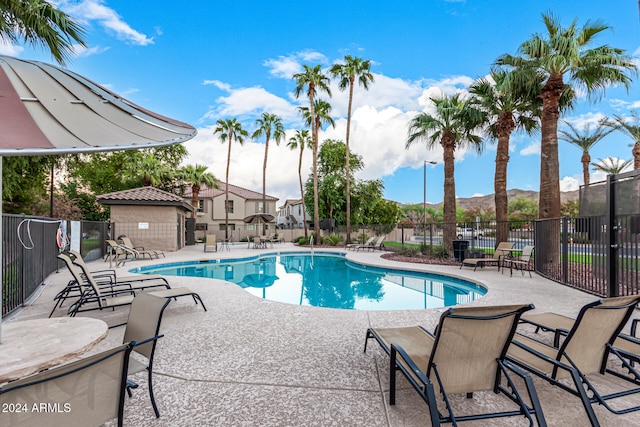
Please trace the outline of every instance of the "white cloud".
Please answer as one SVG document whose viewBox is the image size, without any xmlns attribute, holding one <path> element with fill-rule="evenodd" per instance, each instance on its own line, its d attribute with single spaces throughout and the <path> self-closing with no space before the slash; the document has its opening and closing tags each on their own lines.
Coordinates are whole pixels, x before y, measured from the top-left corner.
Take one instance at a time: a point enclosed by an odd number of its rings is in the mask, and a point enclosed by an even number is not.
<svg viewBox="0 0 640 427">
<path fill-rule="evenodd" d="M 110 49 L 110 47 L 102 47 L 98 46 L 92 47 L 84 47 L 78 44 L 74 44 L 73 49 L 74 53 L 79 57 L 86 57 L 102 53 Z"/>
<path fill-rule="evenodd" d="M 137 45 L 144 46 L 154 43 L 153 37 L 149 37 L 132 28 L 115 10 L 104 5 L 104 0 L 83 0 L 79 2 L 72 2 L 68 0 L 63 0 L 60 4 L 61 9 L 77 18 L 87 22 L 95 21 L 109 32 L 113 32 L 118 39 Z"/>
<path fill-rule="evenodd" d="M 601 121 L 607 117 L 606 115 L 600 112 L 595 113 L 589 112 L 588 113 L 564 119 L 571 124 L 579 130 L 585 130 L 588 125 L 591 129 L 595 129 Z M 562 129 L 562 123 L 559 123 L 559 124 Z"/>
<path fill-rule="evenodd" d="M 17 57 L 20 53 L 24 51 L 24 49 L 22 46 L 14 45 L 0 38 L 0 54 L 4 55 Z"/>
<path fill-rule="evenodd" d="M 222 117 L 238 117 L 257 116 L 263 112 L 267 111 L 273 114 L 277 114 L 286 122 L 299 120 L 299 115 L 295 106 L 286 100 L 273 94 L 258 86 L 254 87 L 236 89 L 232 89 L 230 86 L 218 81 L 210 81 L 217 87 L 228 92 L 229 96 L 221 96 L 216 100 L 216 104 L 209 111 L 205 113 L 204 118 L 216 120 Z"/>
<path fill-rule="evenodd" d="M 566 176 L 560 180 L 560 191 L 564 192 L 578 190 L 582 182 L 582 179 L 571 176 Z"/>
<path fill-rule="evenodd" d="M 520 150 L 520 155 L 524 156 L 531 155 L 540 155 L 541 145 L 540 141 L 532 141 L 528 146 Z"/>
<path fill-rule="evenodd" d="M 326 56 L 318 52 L 312 51 L 302 51 L 285 56 L 280 56 L 274 59 L 268 59 L 263 62 L 263 65 L 268 68 L 270 74 L 276 77 L 286 79 L 291 79 L 294 74 L 301 72 L 303 69 L 302 63 L 306 63 L 319 64 L 323 65 L 328 63 Z"/>
</svg>

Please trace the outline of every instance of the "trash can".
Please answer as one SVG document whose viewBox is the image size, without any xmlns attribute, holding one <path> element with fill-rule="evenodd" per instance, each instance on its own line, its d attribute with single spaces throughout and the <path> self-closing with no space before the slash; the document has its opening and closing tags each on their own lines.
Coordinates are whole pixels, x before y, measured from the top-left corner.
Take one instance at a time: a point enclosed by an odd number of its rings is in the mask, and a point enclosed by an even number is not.
<svg viewBox="0 0 640 427">
<path fill-rule="evenodd" d="M 470 242 L 465 240 L 453 240 L 452 243 L 453 243 L 453 247 L 454 257 L 457 261 L 462 262 L 464 258 L 465 252 L 468 248 Z"/>
</svg>

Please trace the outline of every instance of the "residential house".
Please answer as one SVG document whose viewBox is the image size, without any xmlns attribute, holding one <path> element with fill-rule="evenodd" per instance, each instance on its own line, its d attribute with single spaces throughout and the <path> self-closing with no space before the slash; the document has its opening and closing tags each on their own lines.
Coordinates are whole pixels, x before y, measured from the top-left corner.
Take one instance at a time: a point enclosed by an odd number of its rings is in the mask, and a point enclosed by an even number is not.
<svg viewBox="0 0 640 427">
<path fill-rule="evenodd" d="M 274 219 L 265 225 L 267 234 L 275 234 L 275 219 L 277 198 L 266 194 L 266 206 L 263 206 L 262 193 L 254 191 L 234 185 L 229 184 L 228 226 L 229 236 L 233 241 L 239 241 L 248 236 L 254 236 L 262 234 L 263 224 L 244 223 L 245 218 L 258 213 L 265 213 L 273 215 Z M 219 189 L 201 186 L 199 194 L 199 205 L 196 210 L 196 238 L 200 238 L 207 234 L 216 234 L 218 238 L 224 238 L 225 234 L 225 182 L 219 182 Z M 184 196 L 184 201 L 191 204 L 191 187 L 187 187 Z"/>
<path fill-rule="evenodd" d="M 303 203 L 302 199 L 287 199 L 284 204 L 284 205 L 278 208 L 276 220 L 277 227 L 283 229 L 300 229 L 304 228 L 304 220 L 309 221 L 309 217 L 305 210 L 303 210 Z M 304 211 L 304 217 L 302 216 Z"/>
</svg>

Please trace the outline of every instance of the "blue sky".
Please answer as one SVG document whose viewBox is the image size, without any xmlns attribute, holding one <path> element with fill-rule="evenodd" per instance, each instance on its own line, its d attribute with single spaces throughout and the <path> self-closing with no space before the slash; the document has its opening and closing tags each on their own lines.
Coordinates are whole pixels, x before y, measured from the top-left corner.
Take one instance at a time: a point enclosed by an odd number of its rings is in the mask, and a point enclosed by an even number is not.
<svg viewBox="0 0 640 427">
<path fill-rule="evenodd" d="M 476 78 L 485 76 L 494 60 L 503 53 L 516 53 L 519 44 L 535 33 L 545 33 L 540 14 L 551 10 L 565 27 L 577 18 L 580 25 L 589 20 L 601 20 L 614 28 L 599 36 L 596 42 L 625 49 L 640 64 L 640 21 L 637 0 L 594 1 L 502 0 L 439 0 L 344 2 L 324 1 L 307 10 L 300 2 L 274 1 L 241 1 L 233 2 L 189 1 L 60 0 L 58 6 L 83 22 L 87 32 L 88 47 L 80 50 L 68 67 L 142 106 L 198 127 L 199 135 L 185 144 L 190 154 L 187 163 L 206 164 L 219 179 L 224 179 L 227 149 L 212 132 L 216 119 L 236 117 L 252 132 L 255 120 L 264 110 L 282 116 L 288 137 L 303 126 L 296 108 L 309 102 L 293 97 L 295 85 L 291 77 L 305 64 L 329 67 L 347 54 L 371 60 L 375 82 L 368 92 L 356 87 L 354 98 L 351 148 L 363 157 L 366 167 L 357 177 L 364 179 L 382 178 L 387 198 L 405 203 L 423 201 L 423 160 L 439 162 L 427 170 L 427 200 L 436 203 L 443 200 L 442 150 L 429 151 L 418 143 L 405 151 L 408 121 L 421 111 L 432 112 L 429 97 L 464 92 Z M 496 147 L 488 142 L 482 155 L 456 150 L 455 176 L 457 197 L 492 194 Z M 627 115 L 632 110 L 640 111 L 640 83 L 636 77 L 628 93 L 622 88 L 610 88 L 598 103 L 584 99 L 564 118 L 579 126 L 596 122 L 605 115 Z M 507 188 L 539 189 L 539 136 L 516 135 L 512 138 Z M 285 143 L 270 145 L 266 192 L 283 200 L 299 197 L 297 174 L 298 153 L 288 150 Z M 261 192 L 264 141 L 251 141 L 233 147 L 229 182 Z M 560 175 L 562 190 L 577 189 L 582 182 L 580 150 L 560 141 Z M 592 161 L 610 156 L 627 160 L 631 158 L 630 138 L 615 132 L 592 149 Z M 348 96 L 333 83 L 331 100 L 336 128 L 323 131 L 319 138 L 344 139 Z M 52 62 L 49 54 L 35 47 L 0 45 L 0 53 Z M 307 152 L 302 172 L 311 170 L 311 155 Z M 592 182 L 604 178 L 603 174 L 592 174 Z"/>
</svg>

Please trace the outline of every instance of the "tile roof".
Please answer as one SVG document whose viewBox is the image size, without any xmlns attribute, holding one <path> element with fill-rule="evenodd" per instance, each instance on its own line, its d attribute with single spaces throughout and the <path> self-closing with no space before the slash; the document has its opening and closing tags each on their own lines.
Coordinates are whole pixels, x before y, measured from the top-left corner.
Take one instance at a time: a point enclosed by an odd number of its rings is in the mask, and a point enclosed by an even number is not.
<svg viewBox="0 0 640 427">
<path fill-rule="evenodd" d="M 97 201 L 102 204 L 109 205 L 120 205 L 124 204 L 143 205 L 171 205 L 182 206 L 191 212 L 193 209 L 190 204 L 184 202 L 183 198 L 177 195 L 149 186 L 109 193 L 97 196 Z"/>
<path fill-rule="evenodd" d="M 262 193 L 253 191 L 248 189 L 231 184 L 228 184 L 229 192 L 237 195 L 247 200 L 262 200 Z M 204 185 L 200 187 L 199 198 L 213 198 L 225 194 L 225 182 L 219 182 L 219 189 L 209 188 Z M 184 197 L 188 199 L 191 199 L 191 187 L 187 186 Z M 280 200 L 276 197 L 266 195 L 266 200 L 275 201 Z"/>
</svg>

